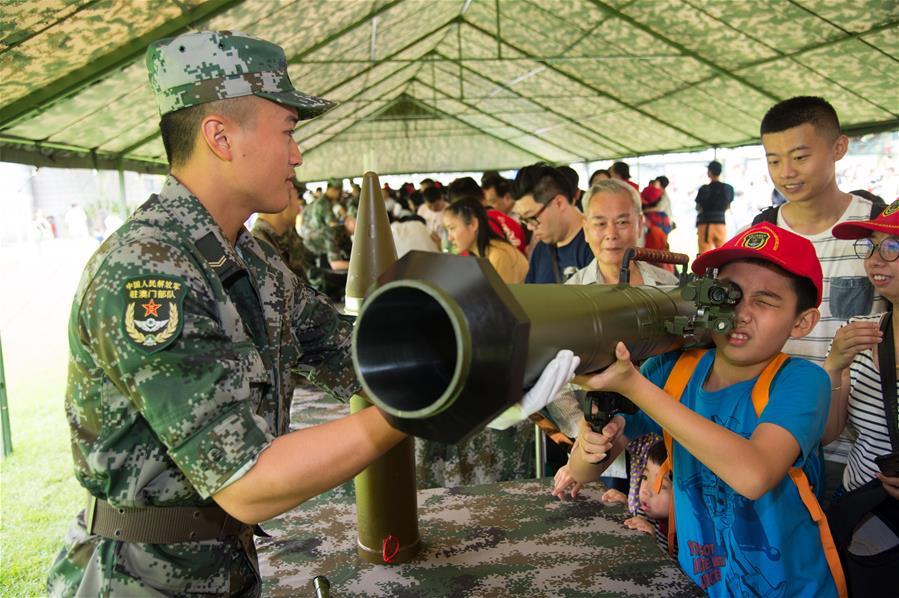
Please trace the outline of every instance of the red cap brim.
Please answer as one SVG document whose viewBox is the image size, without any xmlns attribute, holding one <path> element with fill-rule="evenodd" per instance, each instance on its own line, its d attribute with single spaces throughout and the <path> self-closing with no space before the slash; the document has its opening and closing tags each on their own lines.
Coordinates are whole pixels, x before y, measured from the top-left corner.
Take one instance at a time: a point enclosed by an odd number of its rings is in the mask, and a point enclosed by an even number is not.
<svg viewBox="0 0 899 598">
<path fill-rule="evenodd" d="M 692 270 L 698 275 L 702 275 L 710 268 L 717 268 L 740 259 L 759 259 L 771 262 L 788 272 L 807 279 L 811 281 L 817 292 L 817 300 L 816 307 L 820 305 L 823 297 L 823 291 L 822 287 L 823 281 L 819 284 L 814 279 L 809 277 L 809 273 L 800 268 L 798 262 L 782 260 L 768 253 L 764 253 L 751 249 L 736 247 L 732 248 L 718 248 L 705 252 L 695 259 L 692 265 Z"/>
<path fill-rule="evenodd" d="M 879 222 L 875 221 L 866 221 L 846 222 L 838 224 L 831 230 L 834 237 L 847 240 L 863 238 L 869 237 L 873 231 L 882 232 L 891 235 L 899 236 L 899 226 L 885 222 Z"/>
<path fill-rule="evenodd" d="M 762 259 L 773 263 L 792 273 L 805 277 L 806 273 L 795 272 L 788 263 L 773 256 L 752 249 L 738 248 L 719 248 L 705 252 L 695 259 L 692 265 L 693 272 L 701 276 L 708 268 L 720 268 L 721 266 L 739 259 L 749 258 L 750 259 Z"/>
</svg>

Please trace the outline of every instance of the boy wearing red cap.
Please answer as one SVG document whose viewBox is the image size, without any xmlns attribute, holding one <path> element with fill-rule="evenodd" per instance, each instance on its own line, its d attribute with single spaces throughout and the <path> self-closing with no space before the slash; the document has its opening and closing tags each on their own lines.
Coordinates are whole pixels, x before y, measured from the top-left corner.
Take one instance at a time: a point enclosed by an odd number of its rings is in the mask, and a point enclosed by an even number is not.
<svg viewBox="0 0 899 598">
<path fill-rule="evenodd" d="M 617 363 L 585 381 L 586 387 L 620 392 L 642 409 L 635 416 L 617 417 L 599 433 L 590 432 L 585 422 L 571 456 L 571 470 L 578 482 L 590 481 L 605 465 L 606 454 L 617 455 L 630 438 L 664 430 L 673 441 L 674 517 L 679 561 L 684 572 L 711 596 L 740 595 L 836 596 L 842 581 L 842 571 L 831 572 L 821 543 L 824 536 L 809 513 L 814 496 L 808 486 L 820 488 L 822 470 L 816 456 L 829 405 L 830 383 L 824 370 L 803 359 L 788 359 L 780 353 L 786 340 L 807 335 L 818 322 L 823 273 L 811 242 L 766 222 L 742 232 L 721 247 L 703 254 L 692 265 L 696 274 L 719 268 L 717 278 L 740 287 L 743 297 L 736 306 L 733 331 L 713 336 L 714 348 L 705 352 L 677 351 L 649 359 L 639 372 L 630 361 L 627 348 L 620 342 L 616 348 Z M 805 490 L 793 479 L 806 478 Z"/>
</svg>

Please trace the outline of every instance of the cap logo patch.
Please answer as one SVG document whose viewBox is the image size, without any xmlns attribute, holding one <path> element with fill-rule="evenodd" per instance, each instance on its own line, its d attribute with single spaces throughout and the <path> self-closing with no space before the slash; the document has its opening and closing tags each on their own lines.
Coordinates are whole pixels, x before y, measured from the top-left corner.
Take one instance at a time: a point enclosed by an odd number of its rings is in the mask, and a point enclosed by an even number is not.
<svg viewBox="0 0 899 598">
<path fill-rule="evenodd" d="M 129 279 L 123 289 L 125 300 L 124 327 L 127 336 L 135 346 L 148 353 L 159 351 L 172 343 L 183 329 L 183 321 L 182 308 L 187 289 L 180 278 L 157 275 Z"/>
<path fill-rule="evenodd" d="M 762 250 L 768 243 L 771 238 L 770 232 L 762 231 L 756 231 L 745 236 L 741 242 L 741 246 L 753 250 Z"/>
<path fill-rule="evenodd" d="M 899 210 L 899 200 L 896 200 L 887 207 L 881 214 L 882 217 L 891 215 Z"/>
</svg>

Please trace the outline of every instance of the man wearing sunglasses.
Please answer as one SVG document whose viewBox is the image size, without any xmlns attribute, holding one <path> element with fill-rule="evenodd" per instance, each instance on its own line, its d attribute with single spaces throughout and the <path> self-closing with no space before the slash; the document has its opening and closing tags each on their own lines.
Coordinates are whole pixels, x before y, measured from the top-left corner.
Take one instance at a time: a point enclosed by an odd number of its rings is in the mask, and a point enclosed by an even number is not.
<svg viewBox="0 0 899 598">
<path fill-rule="evenodd" d="M 583 230 L 583 216 L 573 203 L 574 189 L 569 181 L 560 170 L 544 163 L 538 163 L 521 169 L 518 173 L 513 184 L 513 196 L 516 200 L 514 211 L 520 217 L 522 224 L 528 227 L 538 241 L 531 255 L 525 283 L 562 283 L 593 260 L 593 255 L 586 241 Z"/>
</svg>

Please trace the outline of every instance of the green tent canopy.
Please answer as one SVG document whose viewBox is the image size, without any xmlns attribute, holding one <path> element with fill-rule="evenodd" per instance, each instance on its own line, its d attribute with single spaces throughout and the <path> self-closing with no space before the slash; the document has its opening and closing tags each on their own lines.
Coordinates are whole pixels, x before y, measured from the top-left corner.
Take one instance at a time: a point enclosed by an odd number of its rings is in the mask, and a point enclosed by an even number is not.
<svg viewBox="0 0 899 598">
<path fill-rule="evenodd" d="M 895 0 L 555 0 L 85 0 L 0 0 L 0 160 L 42 165 L 166 172 L 165 155 L 157 129 L 158 115 L 147 82 L 142 56 L 149 41 L 191 30 L 232 28 L 279 43 L 288 54 L 290 76 L 298 89 L 340 102 L 333 111 L 298 126 L 296 137 L 305 158 L 300 177 L 311 180 L 358 175 L 368 168 L 388 173 L 507 169 L 540 160 L 563 163 L 756 143 L 760 118 L 775 101 L 796 95 L 821 95 L 834 104 L 848 133 L 899 129 L 899 3 Z"/>
</svg>

